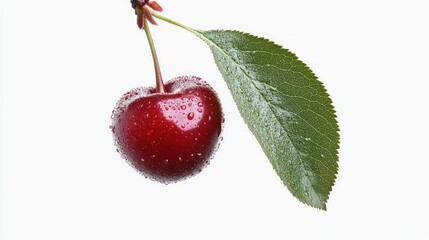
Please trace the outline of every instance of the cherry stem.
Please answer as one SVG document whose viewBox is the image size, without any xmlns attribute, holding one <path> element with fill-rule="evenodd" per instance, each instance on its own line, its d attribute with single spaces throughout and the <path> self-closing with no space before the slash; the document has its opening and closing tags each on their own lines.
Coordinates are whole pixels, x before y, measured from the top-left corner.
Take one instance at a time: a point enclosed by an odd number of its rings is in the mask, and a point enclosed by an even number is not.
<svg viewBox="0 0 429 240">
<path fill-rule="evenodd" d="M 144 18 L 144 28 L 150 47 L 154 64 L 156 79 L 156 92 L 159 93 L 165 93 L 165 88 L 164 83 L 162 77 L 160 68 L 159 63 L 156 52 L 153 40 L 149 29 L 149 25 L 147 20 L 148 19 Z"/>
</svg>

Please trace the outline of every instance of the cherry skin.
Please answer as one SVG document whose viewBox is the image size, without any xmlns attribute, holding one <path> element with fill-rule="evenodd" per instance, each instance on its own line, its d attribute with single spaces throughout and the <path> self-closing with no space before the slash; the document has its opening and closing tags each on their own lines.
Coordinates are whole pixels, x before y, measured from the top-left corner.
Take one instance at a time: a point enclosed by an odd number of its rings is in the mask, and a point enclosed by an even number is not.
<svg viewBox="0 0 429 240">
<path fill-rule="evenodd" d="M 132 166 L 146 177 L 165 184 L 185 179 L 198 173 L 208 164 L 218 147 L 223 126 L 223 115 L 221 105 L 217 95 L 208 83 L 197 77 L 189 76 L 183 76 L 172 79 L 165 84 L 165 93 L 156 93 L 155 88 L 136 88 L 124 94 L 117 104 L 112 115 L 112 130 L 118 151 Z"/>
</svg>

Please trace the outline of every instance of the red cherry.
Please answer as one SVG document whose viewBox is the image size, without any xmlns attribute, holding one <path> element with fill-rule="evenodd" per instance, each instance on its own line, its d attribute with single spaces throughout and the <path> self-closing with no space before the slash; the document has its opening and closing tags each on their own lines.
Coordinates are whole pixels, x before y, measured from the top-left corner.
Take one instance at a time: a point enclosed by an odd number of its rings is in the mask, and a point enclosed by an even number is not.
<svg viewBox="0 0 429 240">
<path fill-rule="evenodd" d="M 121 154 L 131 165 L 145 176 L 149 178 L 166 184 L 185 179 L 198 173 L 208 164 L 218 147 L 223 126 L 223 115 L 221 105 L 217 95 L 208 83 L 197 77 L 189 76 L 173 78 L 165 84 L 165 93 L 156 93 L 155 88 L 136 88 L 124 94 L 117 104 L 112 115 L 112 130 L 117 148 Z"/>
</svg>

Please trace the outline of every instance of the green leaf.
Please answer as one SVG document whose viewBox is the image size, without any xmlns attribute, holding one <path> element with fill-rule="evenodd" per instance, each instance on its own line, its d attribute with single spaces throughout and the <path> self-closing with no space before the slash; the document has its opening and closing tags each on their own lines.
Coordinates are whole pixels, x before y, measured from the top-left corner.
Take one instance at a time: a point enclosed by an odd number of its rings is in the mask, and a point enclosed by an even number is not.
<svg viewBox="0 0 429 240">
<path fill-rule="evenodd" d="M 310 69 L 291 52 L 268 40 L 237 31 L 212 30 L 194 32 L 210 46 L 216 63 L 231 92 L 243 119 L 257 139 L 278 175 L 293 195 L 301 201 L 311 206 L 326 210 L 326 203 L 336 178 L 338 167 L 339 130 L 332 102 L 322 83 L 317 78 Z"/>
</svg>

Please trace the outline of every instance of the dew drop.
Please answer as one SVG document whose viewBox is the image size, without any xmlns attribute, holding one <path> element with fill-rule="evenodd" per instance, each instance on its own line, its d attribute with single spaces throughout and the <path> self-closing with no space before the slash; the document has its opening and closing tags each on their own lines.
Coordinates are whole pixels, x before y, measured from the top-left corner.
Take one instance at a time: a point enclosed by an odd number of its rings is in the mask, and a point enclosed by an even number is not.
<svg viewBox="0 0 429 240">
<path fill-rule="evenodd" d="M 143 158 L 140 159 L 142 160 L 140 161 L 145 162 L 145 159 Z"/>
<path fill-rule="evenodd" d="M 185 128 L 186 127 L 184 123 L 183 125 L 182 123 L 181 128 Z"/>
<path fill-rule="evenodd" d="M 170 161 L 167 159 L 165 159 L 164 162 L 167 163 Z"/>
<path fill-rule="evenodd" d="M 185 111 L 186 107 L 185 105 L 181 105 L 180 107 L 183 111 L 184 109 Z"/>
<path fill-rule="evenodd" d="M 198 102 L 198 106 L 201 107 L 203 106 L 203 103 L 202 102 Z"/>
<path fill-rule="evenodd" d="M 203 109 L 199 108 L 196 110 L 200 113 L 203 111 L 201 110 Z"/>
<path fill-rule="evenodd" d="M 189 112 L 187 116 L 188 120 L 193 120 L 194 116 L 194 114 L 195 113 L 191 112 L 190 113 Z"/>
<path fill-rule="evenodd" d="M 201 153 L 197 153 L 198 156 L 201 156 L 203 154 Z"/>
</svg>

